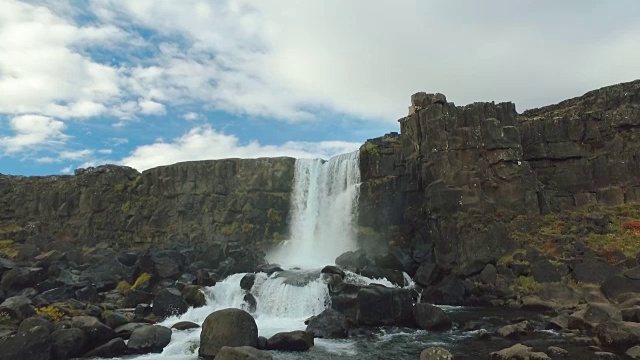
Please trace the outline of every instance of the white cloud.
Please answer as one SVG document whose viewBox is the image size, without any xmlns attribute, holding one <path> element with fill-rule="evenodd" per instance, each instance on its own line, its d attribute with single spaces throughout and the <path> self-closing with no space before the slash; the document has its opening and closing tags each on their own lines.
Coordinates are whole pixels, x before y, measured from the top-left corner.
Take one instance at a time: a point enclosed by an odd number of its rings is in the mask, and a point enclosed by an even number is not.
<svg viewBox="0 0 640 360">
<path fill-rule="evenodd" d="M 188 121 L 193 121 L 198 119 L 200 115 L 194 112 L 188 112 L 182 115 L 183 119 L 184 119 Z"/>
<path fill-rule="evenodd" d="M 261 145 L 256 140 L 243 145 L 236 136 L 222 133 L 208 126 L 194 127 L 187 133 L 170 142 L 158 141 L 152 144 L 139 146 L 128 156 L 121 160 L 121 164 L 135 168 L 141 171 L 154 167 L 183 161 L 219 159 L 226 158 L 250 158 L 288 156 L 298 158 L 326 158 L 338 154 L 357 150 L 361 143 L 355 143 L 335 141 L 314 143 L 310 142 L 288 142 L 282 145 Z"/>
<path fill-rule="evenodd" d="M 0 138 L 0 148 L 3 148 L 6 153 L 14 153 L 28 149 L 37 148 L 49 145 L 62 145 L 68 140 L 69 136 L 63 133 L 65 126 L 63 122 L 46 116 L 36 115 L 22 115 L 9 119 L 9 128 L 15 133 L 13 136 L 8 136 Z"/>
<path fill-rule="evenodd" d="M 138 104 L 140 108 L 140 112 L 145 115 L 164 115 L 166 112 L 165 106 L 163 104 L 150 100 L 139 100 Z"/>
<path fill-rule="evenodd" d="M 60 170 L 61 173 L 64 174 L 70 174 L 73 170 L 73 166 L 71 165 L 66 167 L 65 167 Z"/>
<path fill-rule="evenodd" d="M 100 154 L 105 155 L 109 155 L 113 153 L 112 149 L 99 149 L 101 150 L 96 151 Z"/>
<path fill-rule="evenodd" d="M 128 142 L 130 141 L 126 138 L 121 138 L 114 137 L 107 139 L 106 143 L 115 147 L 116 147 L 130 143 Z"/>
</svg>

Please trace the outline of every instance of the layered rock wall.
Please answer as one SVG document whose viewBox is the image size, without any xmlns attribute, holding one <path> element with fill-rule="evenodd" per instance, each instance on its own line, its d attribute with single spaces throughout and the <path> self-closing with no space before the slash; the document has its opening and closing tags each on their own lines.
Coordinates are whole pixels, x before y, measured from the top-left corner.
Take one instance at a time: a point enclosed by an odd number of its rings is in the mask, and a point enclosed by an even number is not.
<svg viewBox="0 0 640 360">
<path fill-rule="evenodd" d="M 476 103 L 460 107 L 446 101 L 444 95 L 420 93 L 413 95 L 409 116 L 399 120 L 401 132 L 370 140 L 361 147 L 362 188 L 360 207 L 361 243 L 373 242 L 378 250 L 383 245 L 408 249 L 415 263 L 436 262 L 445 268 L 494 260 L 514 246 L 508 228 L 511 219 L 518 215 L 539 214 L 592 204 L 613 205 L 639 200 L 640 171 L 640 80 L 604 88 L 552 106 L 527 111 L 518 116 L 513 103 Z"/>
<path fill-rule="evenodd" d="M 53 242 L 66 242 L 90 246 L 103 242 L 124 247 L 147 246 L 167 246 L 173 243 L 218 239 L 231 239 L 250 244 L 264 244 L 285 235 L 295 159 L 290 158 L 232 159 L 213 161 L 189 162 L 155 168 L 141 173 L 127 167 L 107 166 L 78 171 L 75 176 L 32 177 L 0 176 L 0 240 L 9 239 L 42 247 Z"/>
</svg>

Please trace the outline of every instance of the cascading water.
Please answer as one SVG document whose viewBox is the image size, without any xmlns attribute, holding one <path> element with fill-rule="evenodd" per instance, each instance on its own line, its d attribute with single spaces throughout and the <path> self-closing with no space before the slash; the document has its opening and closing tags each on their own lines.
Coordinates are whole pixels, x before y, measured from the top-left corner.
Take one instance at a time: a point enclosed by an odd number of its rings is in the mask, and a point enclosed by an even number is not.
<svg viewBox="0 0 640 360">
<path fill-rule="evenodd" d="M 356 219 L 360 180 L 359 161 L 359 152 L 335 156 L 328 161 L 317 159 L 297 159 L 296 164 L 292 200 L 291 236 L 289 241 L 267 257 L 272 262 L 288 266 L 319 267 L 334 263 L 336 257 L 342 253 L 356 248 L 354 223 Z"/>
</svg>

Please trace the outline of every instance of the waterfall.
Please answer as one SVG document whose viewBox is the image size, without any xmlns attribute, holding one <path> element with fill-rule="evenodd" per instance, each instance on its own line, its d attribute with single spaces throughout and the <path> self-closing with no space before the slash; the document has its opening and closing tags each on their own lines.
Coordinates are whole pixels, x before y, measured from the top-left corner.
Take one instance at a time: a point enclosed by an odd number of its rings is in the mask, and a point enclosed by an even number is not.
<svg viewBox="0 0 640 360">
<path fill-rule="evenodd" d="M 268 256 L 269 261 L 288 266 L 318 267 L 334 263 L 336 257 L 344 252 L 356 249 L 355 230 L 360 181 L 359 160 L 359 151 L 336 156 L 327 161 L 319 159 L 296 159 L 294 181 L 291 206 L 290 229 L 290 239 Z"/>
</svg>

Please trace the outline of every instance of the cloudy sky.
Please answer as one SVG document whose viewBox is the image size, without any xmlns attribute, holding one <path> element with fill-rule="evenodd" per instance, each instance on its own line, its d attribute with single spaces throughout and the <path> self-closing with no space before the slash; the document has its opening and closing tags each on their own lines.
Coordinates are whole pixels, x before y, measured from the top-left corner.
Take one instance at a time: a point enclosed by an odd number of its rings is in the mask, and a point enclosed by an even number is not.
<svg viewBox="0 0 640 360">
<path fill-rule="evenodd" d="M 405 115 L 411 94 L 418 91 L 440 92 L 459 105 L 477 101 L 514 101 L 519 111 L 563 100 L 606 85 L 640 78 L 640 2 L 636 0 L 518 0 L 438 0 L 333 0 L 311 1 L 281 0 L 76 0 L 0 0 L 0 174 L 68 174 L 76 168 L 111 163 L 128 165 L 141 170 L 185 160 L 265 156 L 324 157 L 356 149 L 364 140 L 398 130 L 397 119 Z"/>
</svg>

